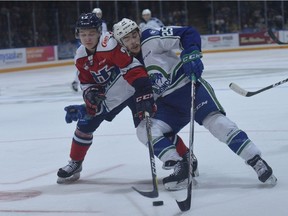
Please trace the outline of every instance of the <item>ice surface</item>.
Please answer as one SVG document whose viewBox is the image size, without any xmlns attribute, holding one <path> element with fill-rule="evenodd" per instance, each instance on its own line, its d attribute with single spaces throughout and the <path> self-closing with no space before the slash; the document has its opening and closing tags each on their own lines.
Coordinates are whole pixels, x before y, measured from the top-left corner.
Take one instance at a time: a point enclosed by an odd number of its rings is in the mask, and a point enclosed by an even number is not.
<svg viewBox="0 0 288 216">
<path fill-rule="evenodd" d="M 171 216 L 186 215 L 209 216 L 272 216 L 286 216 L 288 212 L 287 204 L 288 190 L 288 83 L 249 98 L 241 96 L 229 89 L 229 83 L 234 82 L 249 91 L 254 91 L 287 78 L 288 74 L 288 49 L 271 50 L 213 53 L 204 55 L 205 72 L 203 77 L 207 79 L 213 87 L 229 118 L 236 122 L 239 127 L 244 130 L 262 151 L 263 158 L 271 165 L 278 180 L 278 184 L 272 188 L 265 186 L 258 180 L 255 172 L 248 166 L 225 145 L 213 137 L 205 128 L 195 125 L 194 151 L 198 158 L 200 175 L 197 179 L 198 185 L 193 188 L 191 211 L 181 213 L 175 201 L 185 199 L 186 191 L 171 192 L 165 191 L 161 182 L 162 178 L 171 173 L 161 169 L 162 163 L 158 160 L 156 161 L 160 195 L 157 199 L 151 199 L 143 197 L 133 190 L 131 186 L 143 189 L 151 189 L 151 175 L 147 149 L 137 140 L 129 110 L 125 109 L 112 123 L 105 122 L 94 134 L 94 141 L 84 161 L 81 179 L 76 184 L 56 185 L 57 170 L 68 163 L 71 140 L 76 124 L 65 124 L 63 106 L 82 103 L 81 93 L 74 93 L 70 87 L 75 73 L 74 66 L 69 66 L 0 74 L 0 162 L 1 167 L 0 188 L 0 215 L 20 216 L 25 215 L 52 215 L 59 216 L 63 215 L 136 216 Z M 188 143 L 189 125 L 181 131 L 180 136 Z M 156 200 L 163 200 L 164 206 L 153 207 L 151 203 Z"/>
</svg>

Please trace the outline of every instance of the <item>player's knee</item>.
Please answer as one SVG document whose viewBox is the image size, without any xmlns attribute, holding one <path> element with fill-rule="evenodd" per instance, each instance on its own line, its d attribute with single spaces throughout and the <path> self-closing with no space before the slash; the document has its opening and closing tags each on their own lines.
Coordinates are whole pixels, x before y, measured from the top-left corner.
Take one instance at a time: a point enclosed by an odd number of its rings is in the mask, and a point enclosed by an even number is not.
<svg viewBox="0 0 288 216">
<path fill-rule="evenodd" d="M 227 142 L 234 131 L 239 130 L 237 125 L 229 119 L 224 115 L 220 113 L 215 113 L 208 115 L 204 120 L 203 122 L 203 126 L 210 131 L 212 135 L 216 137 L 219 141 L 226 143 L 228 143 Z"/>
<path fill-rule="evenodd" d="M 76 129 L 74 133 L 73 140 L 79 144 L 85 146 L 90 146 L 92 143 L 93 139 L 93 135 L 92 133 L 88 133 L 80 131 L 81 130 Z"/>
<path fill-rule="evenodd" d="M 141 121 L 136 130 L 137 137 L 141 143 L 145 144 L 146 146 L 147 140 L 148 142 L 146 130 L 146 126 L 144 121 Z"/>
<path fill-rule="evenodd" d="M 170 126 L 164 122 L 160 120 L 151 118 L 151 132 L 152 140 L 155 140 L 159 138 L 159 137 L 163 137 L 164 135 L 172 130 Z M 141 121 L 136 130 L 136 132 L 137 136 L 140 141 L 141 142 L 146 145 L 148 141 L 147 136 L 146 123 L 145 121 Z"/>
</svg>

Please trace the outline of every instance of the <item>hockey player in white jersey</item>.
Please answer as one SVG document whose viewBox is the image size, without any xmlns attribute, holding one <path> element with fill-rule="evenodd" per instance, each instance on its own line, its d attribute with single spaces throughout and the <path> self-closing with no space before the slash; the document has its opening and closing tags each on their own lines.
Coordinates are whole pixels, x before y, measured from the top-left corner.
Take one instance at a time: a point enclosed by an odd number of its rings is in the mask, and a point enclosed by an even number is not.
<svg viewBox="0 0 288 216">
<path fill-rule="evenodd" d="M 190 120 L 191 96 L 191 82 L 192 74 L 197 80 L 196 84 L 195 107 L 195 120 L 199 125 L 203 125 L 214 136 L 220 141 L 225 143 L 233 152 L 239 156 L 256 171 L 258 178 L 261 182 L 275 185 L 277 181 L 271 168 L 261 156 L 261 152 L 257 146 L 250 140 L 246 133 L 242 130 L 232 121 L 226 117 L 226 113 L 217 99 L 213 89 L 210 84 L 201 77 L 204 67 L 200 57 L 201 55 L 201 39 L 199 34 L 193 27 L 164 27 L 158 30 L 152 29 L 148 29 L 141 33 L 140 29 L 134 21 L 125 18 L 113 26 L 114 36 L 117 41 L 125 47 L 134 56 L 145 65 L 153 86 L 154 97 L 158 108 L 153 120 L 152 131 L 153 142 L 155 147 L 165 145 L 162 138 L 164 133 L 168 130 L 178 133 Z M 187 169 L 187 165 L 179 163 L 174 169 L 174 173 L 168 177 L 163 179 L 164 186 L 168 189 L 172 189 L 178 185 L 178 179 L 174 177 L 182 172 L 184 177 L 188 174 Z M 143 143 L 147 142 L 145 135 L 145 124 L 140 124 L 137 129 L 139 138 Z M 175 49 L 180 51 L 180 56 L 175 53 Z"/>
<path fill-rule="evenodd" d="M 163 22 L 157 18 L 156 17 L 152 17 L 152 13 L 151 12 L 149 9 L 144 9 L 142 12 L 143 23 L 142 21 L 139 25 L 139 29 L 140 27 L 141 31 L 144 31 L 146 29 L 158 29 L 164 26 Z"/>
<path fill-rule="evenodd" d="M 99 8 L 94 8 L 92 11 L 92 13 L 95 13 L 98 18 L 101 19 L 102 19 L 102 28 L 102 33 L 106 33 L 108 30 L 106 22 L 105 22 L 102 18 L 103 14 L 101 9 Z"/>
</svg>

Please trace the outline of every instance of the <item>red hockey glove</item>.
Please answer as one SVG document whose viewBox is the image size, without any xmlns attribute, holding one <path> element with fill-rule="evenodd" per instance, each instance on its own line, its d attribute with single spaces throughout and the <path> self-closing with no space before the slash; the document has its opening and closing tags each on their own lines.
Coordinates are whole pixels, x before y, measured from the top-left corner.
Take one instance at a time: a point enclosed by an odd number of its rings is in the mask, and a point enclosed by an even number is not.
<svg viewBox="0 0 288 216">
<path fill-rule="evenodd" d="M 136 116 L 141 120 L 145 118 L 144 113 L 147 112 L 149 113 L 151 117 L 154 115 L 157 110 L 157 107 L 155 103 L 153 95 L 152 86 L 150 85 L 148 85 L 141 88 L 137 88 L 134 95 L 135 99 L 136 107 Z"/>
<path fill-rule="evenodd" d="M 100 105 L 100 103 L 106 99 L 105 93 L 105 89 L 103 87 L 94 85 L 96 86 L 91 86 L 84 90 L 83 94 L 83 98 L 85 102 L 86 106 L 87 114 L 91 116 L 95 116 L 97 112 L 98 108 L 98 105 Z"/>
</svg>

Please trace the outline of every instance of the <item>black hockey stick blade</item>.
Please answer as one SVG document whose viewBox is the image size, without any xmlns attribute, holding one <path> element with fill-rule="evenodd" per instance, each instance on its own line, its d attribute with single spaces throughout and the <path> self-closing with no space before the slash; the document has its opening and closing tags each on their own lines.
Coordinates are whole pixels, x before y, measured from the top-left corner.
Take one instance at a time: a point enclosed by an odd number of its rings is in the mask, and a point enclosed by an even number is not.
<svg viewBox="0 0 288 216">
<path fill-rule="evenodd" d="M 191 204 L 191 197 L 192 193 L 191 195 L 192 189 L 192 181 L 191 181 L 188 186 L 188 190 L 187 190 L 188 192 L 187 197 L 186 199 L 182 201 L 178 201 L 176 200 L 177 203 L 179 208 L 180 208 L 181 211 L 186 211 L 190 210 Z"/>
<path fill-rule="evenodd" d="M 279 40 L 272 30 L 273 29 L 268 29 L 268 33 L 270 37 L 271 37 L 273 41 L 280 45 L 287 45 L 288 43 L 288 42 L 283 42 Z"/>
<path fill-rule="evenodd" d="M 152 191 L 141 191 L 136 188 L 133 186 L 131 187 L 140 194 L 146 197 L 151 198 L 155 198 L 159 196 L 158 190 L 154 188 Z"/>
</svg>

